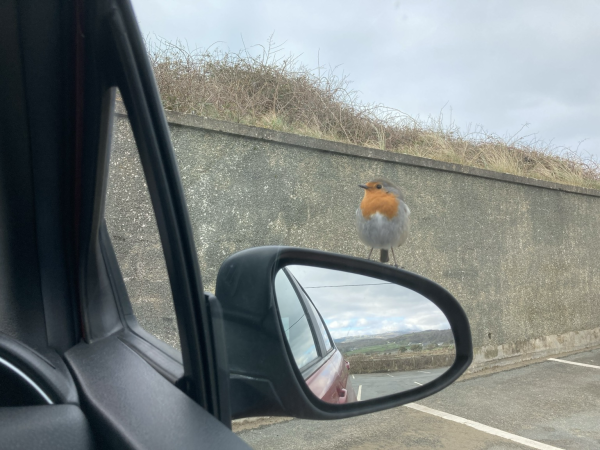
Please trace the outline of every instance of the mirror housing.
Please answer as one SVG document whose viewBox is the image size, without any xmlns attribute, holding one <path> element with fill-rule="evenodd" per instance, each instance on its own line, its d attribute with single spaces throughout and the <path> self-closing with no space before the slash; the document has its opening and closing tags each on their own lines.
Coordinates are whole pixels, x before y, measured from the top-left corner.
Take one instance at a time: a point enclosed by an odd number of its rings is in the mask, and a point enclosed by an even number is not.
<svg viewBox="0 0 600 450">
<path fill-rule="evenodd" d="M 471 364 L 473 355 L 470 327 L 466 314 L 456 299 L 442 287 L 430 280 L 407 271 L 365 259 L 313 250 L 291 247 L 269 246 L 249 249 L 232 255 L 222 265 L 217 276 L 216 293 L 223 310 L 224 329 L 230 375 L 230 387 L 232 418 L 268 415 L 277 416 L 284 415 L 309 419 L 339 419 L 383 410 L 413 402 L 442 390 L 456 380 Z M 456 360 L 443 375 L 431 382 L 407 391 L 375 399 L 345 404 L 327 403 L 319 399 L 310 391 L 291 356 L 291 351 L 281 325 L 274 292 L 274 280 L 278 270 L 289 265 L 307 265 L 368 276 L 403 286 L 420 294 L 432 302 L 444 313 L 451 327 L 455 342 Z"/>
</svg>

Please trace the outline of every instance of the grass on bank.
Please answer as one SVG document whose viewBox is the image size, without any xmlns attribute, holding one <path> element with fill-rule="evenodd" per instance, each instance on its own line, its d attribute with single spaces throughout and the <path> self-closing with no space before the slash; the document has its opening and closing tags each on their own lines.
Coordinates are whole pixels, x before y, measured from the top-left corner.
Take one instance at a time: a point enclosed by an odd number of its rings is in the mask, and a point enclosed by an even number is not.
<svg viewBox="0 0 600 450">
<path fill-rule="evenodd" d="M 363 104 L 346 75 L 338 76 L 335 69 L 310 68 L 302 64 L 296 56 L 283 54 L 282 48 L 269 40 L 266 46 L 257 46 L 235 53 L 218 48 L 192 49 L 181 43 L 154 38 L 147 42 L 148 52 L 165 109 L 319 138 L 353 144 L 565 184 L 600 189 L 600 163 L 592 157 L 586 158 L 575 150 L 540 140 L 534 135 L 521 135 L 522 130 L 512 136 L 501 136 L 488 132 L 480 126 L 462 131 L 454 122 L 445 123 L 443 115 L 422 120 L 381 104 Z"/>
</svg>

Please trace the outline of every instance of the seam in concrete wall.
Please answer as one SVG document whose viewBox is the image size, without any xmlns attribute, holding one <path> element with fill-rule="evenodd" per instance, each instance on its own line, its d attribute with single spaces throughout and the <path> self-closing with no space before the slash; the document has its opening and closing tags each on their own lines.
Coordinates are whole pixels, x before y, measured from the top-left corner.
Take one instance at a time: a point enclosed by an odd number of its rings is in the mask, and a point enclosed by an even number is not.
<svg viewBox="0 0 600 450">
<path fill-rule="evenodd" d="M 600 191 L 592 189 L 551 182 L 483 169 L 463 165 L 444 162 L 431 159 L 343 143 L 314 138 L 257 127 L 192 115 L 183 114 L 169 111 L 165 111 L 168 124 L 220 132 L 225 134 L 236 135 L 267 141 L 353 156 L 443 171 L 496 180 L 510 183 L 527 185 L 542 188 L 598 197 L 600 197 Z M 116 114 L 120 116 L 126 116 L 126 110 L 122 102 L 116 101 Z"/>
</svg>

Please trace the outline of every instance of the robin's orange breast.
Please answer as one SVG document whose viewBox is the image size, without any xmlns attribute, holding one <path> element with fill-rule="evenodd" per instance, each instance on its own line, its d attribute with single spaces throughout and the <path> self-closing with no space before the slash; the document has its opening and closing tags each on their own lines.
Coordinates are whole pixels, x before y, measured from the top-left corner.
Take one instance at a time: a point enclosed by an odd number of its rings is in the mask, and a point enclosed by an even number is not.
<svg viewBox="0 0 600 450">
<path fill-rule="evenodd" d="M 367 219 L 377 212 L 385 216 L 390 220 L 398 214 L 399 202 L 395 195 L 388 193 L 380 192 L 382 193 L 372 193 L 367 191 L 360 205 L 361 210 L 363 217 Z"/>
</svg>

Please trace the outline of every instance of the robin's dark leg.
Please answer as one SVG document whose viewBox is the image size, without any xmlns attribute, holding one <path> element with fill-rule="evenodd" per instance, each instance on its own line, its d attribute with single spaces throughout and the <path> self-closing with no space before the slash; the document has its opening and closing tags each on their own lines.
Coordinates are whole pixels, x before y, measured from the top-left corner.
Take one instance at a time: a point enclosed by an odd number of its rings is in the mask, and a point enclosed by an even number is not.
<svg viewBox="0 0 600 450">
<path fill-rule="evenodd" d="M 389 251 L 386 249 L 380 249 L 380 262 L 384 263 L 389 262 Z"/>
<path fill-rule="evenodd" d="M 371 260 L 370 259 L 373 251 L 373 249 L 372 247 L 368 255 L 367 259 Z"/>
<path fill-rule="evenodd" d="M 395 256 L 395 254 L 392 246 L 391 249 L 394 261 L 394 265 L 397 269 L 398 267 L 398 266 Z"/>
</svg>

